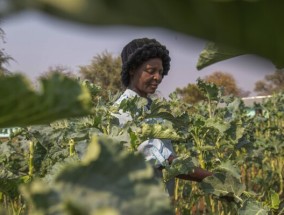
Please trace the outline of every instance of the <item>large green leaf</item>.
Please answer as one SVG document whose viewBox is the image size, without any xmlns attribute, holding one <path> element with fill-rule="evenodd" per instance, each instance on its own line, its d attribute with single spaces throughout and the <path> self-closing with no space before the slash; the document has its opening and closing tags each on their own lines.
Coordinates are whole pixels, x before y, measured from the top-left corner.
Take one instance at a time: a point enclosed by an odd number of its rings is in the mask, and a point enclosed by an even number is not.
<svg viewBox="0 0 284 215">
<path fill-rule="evenodd" d="M 11 172 L 6 170 L 3 168 L 1 168 L 0 175 L 0 193 L 3 193 L 11 198 L 14 198 L 19 195 L 18 188 L 19 185 L 23 183 L 28 183 L 26 182 L 30 181 L 30 177 L 28 175 L 26 176 L 20 176 L 16 175 Z"/>
<path fill-rule="evenodd" d="M 183 174 L 187 175 L 188 174 L 194 172 L 194 169 L 198 166 L 198 162 L 193 158 L 187 155 L 179 155 L 178 157 L 173 160 L 172 164 L 165 167 L 165 169 L 163 169 L 163 177 L 165 181 L 168 181 L 175 178 L 177 176 Z"/>
<path fill-rule="evenodd" d="M 144 123 L 141 125 L 141 133 L 142 139 L 156 139 L 154 138 L 163 139 L 178 140 L 181 138 L 177 133 L 175 129 L 173 128 L 172 124 L 166 121 L 162 124 L 163 123 L 157 124 L 159 123 L 154 124 L 150 124 Z"/>
<path fill-rule="evenodd" d="M 279 67 L 283 67 L 284 63 L 284 31 L 282 21 L 284 17 L 283 9 L 284 5 L 284 1 L 280 0 L 192 0 L 181 0 L 177 1 L 167 0 L 143 0 L 145 1 L 131 0 L 110 1 L 102 0 L 31 0 L 27 1 L 19 0 L 6 1 L 5 8 L 1 10 L 1 15 L 6 16 L 16 11 L 20 11 L 26 9 L 36 9 L 57 17 L 77 22 L 100 25 L 129 25 L 155 27 L 161 27 L 198 37 L 240 50 L 244 50 L 244 53 L 255 54 L 265 57 L 271 60 Z"/>
<path fill-rule="evenodd" d="M 240 208 L 238 214 L 241 215 L 268 215 L 268 210 L 267 210 L 260 205 L 260 203 L 254 201 L 248 200 L 244 203 L 243 207 Z"/>
<path fill-rule="evenodd" d="M 13 76 L 0 77 L 0 128 L 4 127 L 25 126 L 33 124 L 39 124 L 51 122 L 58 119 L 80 116 L 88 114 L 90 109 L 90 95 L 87 89 L 78 83 L 77 81 L 58 74 L 55 74 L 48 79 L 42 80 L 41 91 L 36 91 L 24 76 L 18 74 Z"/>
<path fill-rule="evenodd" d="M 206 45 L 206 46 L 200 54 L 197 64 L 197 69 L 200 70 L 208 66 L 217 62 L 232 58 L 237 56 L 245 54 L 245 52 L 243 51 L 237 50 L 232 48 L 226 47 L 222 45 L 218 45 L 212 42 L 208 42 Z"/>
<path fill-rule="evenodd" d="M 153 174 L 152 167 L 146 164 L 141 155 L 130 154 L 114 141 L 110 139 L 99 139 L 94 138 L 90 144 L 87 153 L 83 159 L 81 164 L 68 166 L 60 173 L 49 188 L 42 182 L 35 182 L 30 185 L 23 188 L 22 191 L 26 199 L 32 203 L 31 210 L 32 214 L 95 214 L 102 215 L 104 211 L 113 212 L 113 214 L 150 214 L 148 215 L 172 214 L 169 199 L 163 190 L 161 183 L 153 178 Z"/>
<path fill-rule="evenodd" d="M 240 180 L 241 178 L 240 172 L 239 169 L 235 168 L 237 167 L 233 165 L 231 161 L 224 161 L 226 162 L 221 162 L 221 164 L 216 167 L 215 170 L 215 171 L 219 170 L 229 172 L 234 178 L 235 176 L 235 178 Z"/>
<path fill-rule="evenodd" d="M 230 124 L 224 121 L 217 120 L 216 118 L 210 118 L 206 120 L 205 126 L 207 127 L 211 127 L 215 128 L 221 135 L 225 134 L 223 133 L 230 128 Z"/>
<path fill-rule="evenodd" d="M 220 96 L 220 92 L 221 93 L 217 85 L 214 85 L 216 84 L 206 82 L 201 79 L 198 79 L 197 82 L 198 89 L 203 93 L 204 93 L 204 96 L 206 96 L 208 100 L 213 100 L 217 101 Z"/>
<path fill-rule="evenodd" d="M 200 187 L 204 192 L 208 194 L 212 194 L 220 198 L 223 198 L 231 200 L 229 201 L 234 201 L 237 203 L 242 203 L 243 199 L 242 201 L 241 195 L 245 190 L 245 186 L 240 182 L 241 181 L 229 173 L 227 172 L 223 172 L 225 173 L 216 173 L 212 176 L 210 176 L 206 178 L 200 183 Z"/>
</svg>

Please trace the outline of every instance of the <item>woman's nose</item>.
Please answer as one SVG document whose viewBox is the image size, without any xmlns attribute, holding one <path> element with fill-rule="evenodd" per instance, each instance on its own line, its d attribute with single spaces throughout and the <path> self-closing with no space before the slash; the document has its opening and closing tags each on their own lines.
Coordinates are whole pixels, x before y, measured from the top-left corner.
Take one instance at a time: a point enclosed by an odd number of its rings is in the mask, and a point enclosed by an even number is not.
<svg viewBox="0 0 284 215">
<path fill-rule="evenodd" d="M 159 83 L 161 81 L 163 77 L 162 74 L 161 74 L 158 72 L 155 73 L 153 78 L 155 79 L 153 80 L 157 80 Z"/>
</svg>

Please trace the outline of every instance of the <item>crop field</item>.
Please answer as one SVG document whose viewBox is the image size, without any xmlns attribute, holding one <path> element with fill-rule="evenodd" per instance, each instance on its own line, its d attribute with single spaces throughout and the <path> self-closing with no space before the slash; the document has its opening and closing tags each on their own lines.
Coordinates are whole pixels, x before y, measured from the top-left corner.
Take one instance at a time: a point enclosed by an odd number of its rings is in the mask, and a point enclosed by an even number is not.
<svg viewBox="0 0 284 215">
<path fill-rule="evenodd" d="M 229 215 L 241 214 L 245 215 L 266 214 L 277 215 L 284 214 L 284 97 L 283 93 L 273 95 L 260 103 L 247 108 L 240 98 L 222 95 L 216 86 L 201 82 L 197 83 L 207 99 L 194 105 L 183 103 L 173 93 L 168 100 L 162 99 L 154 100 L 149 111 L 142 108 L 146 102 L 138 98 L 122 103 L 119 108 L 129 110 L 133 120 L 121 127 L 113 114 L 119 110 L 112 105 L 119 95 L 110 95 L 108 99 L 101 98 L 99 89 L 92 85 L 87 85 L 91 93 L 92 107 L 89 113 L 74 117 L 67 117 L 46 123 L 48 120 L 32 121 L 30 113 L 15 123 L 0 118 L 0 126 L 11 127 L 10 136 L 0 138 L 0 214 L 108 214 L 112 215 L 141 214 L 155 214 L 160 215 L 169 214 L 184 215 L 188 214 Z M 136 151 L 139 144 L 149 138 L 171 139 L 179 159 L 171 166 L 167 166 L 163 171 L 163 180 L 154 179 L 152 167 Z M 175 192 L 172 200 L 165 194 L 163 183 L 179 174 L 188 172 L 197 165 L 215 173 L 201 182 L 193 182 L 175 178 Z M 13 113 L 18 117 L 25 112 Z M 57 119 L 46 114 L 47 118 Z"/>
</svg>

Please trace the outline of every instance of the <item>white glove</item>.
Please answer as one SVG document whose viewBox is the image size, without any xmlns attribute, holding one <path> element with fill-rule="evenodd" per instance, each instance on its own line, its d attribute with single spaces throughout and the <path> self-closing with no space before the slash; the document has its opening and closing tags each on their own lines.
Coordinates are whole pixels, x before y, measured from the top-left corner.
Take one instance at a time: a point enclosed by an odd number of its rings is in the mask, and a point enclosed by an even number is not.
<svg viewBox="0 0 284 215">
<path fill-rule="evenodd" d="M 167 165 L 167 160 L 173 152 L 173 150 L 170 142 L 167 142 L 166 139 L 164 143 L 161 139 L 150 139 L 141 143 L 138 147 L 138 152 L 142 153 L 144 156 L 146 161 L 148 161 L 153 165 L 157 167 Z"/>
</svg>

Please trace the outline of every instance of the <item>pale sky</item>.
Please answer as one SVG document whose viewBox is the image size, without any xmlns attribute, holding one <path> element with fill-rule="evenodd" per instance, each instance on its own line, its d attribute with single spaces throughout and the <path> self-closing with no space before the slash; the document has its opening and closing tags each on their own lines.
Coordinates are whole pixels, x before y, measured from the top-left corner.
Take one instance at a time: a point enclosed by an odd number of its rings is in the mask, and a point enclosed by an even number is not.
<svg viewBox="0 0 284 215">
<path fill-rule="evenodd" d="M 93 57 L 105 51 L 109 52 L 116 56 L 120 55 L 122 48 L 132 39 L 144 37 L 155 38 L 163 44 L 169 49 L 172 60 L 169 75 L 165 77 L 159 88 L 163 96 L 167 96 L 178 87 L 185 87 L 189 83 L 195 83 L 198 77 L 204 77 L 216 71 L 226 72 L 232 74 L 236 80 L 238 86 L 244 90 L 251 91 L 251 96 L 256 95 L 253 92 L 255 82 L 263 79 L 266 74 L 274 72 L 275 68 L 271 62 L 255 56 L 249 55 L 234 58 L 218 63 L 212 65 L 198 72 L 196 66 L 199 55 L 205 45 L 205 41 L 197 38 L 187 36 L 180 33 L 164 29 L 152 28 L 144 28 L 121 26 L 112 26 L 106 27 L 80 25 L 59 20 L 34 12 L 25 12 L 5 19 L 1 21 L 1 27 L 5 32 L 5 44 L 1 44 L 7 54 L 14 58 L 16 62 L 11 62 L 7 68 L 13 72 L 17 71 L 26 74 L 29 78 L 33 80 L 51 67 L 58 66 L 65 66 L 76 72 L 79 66 L 89 65 Z"/>
</svg>

